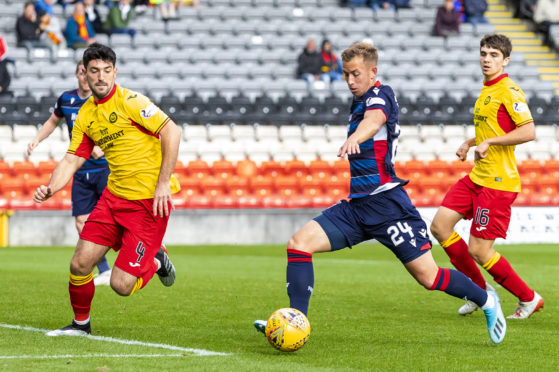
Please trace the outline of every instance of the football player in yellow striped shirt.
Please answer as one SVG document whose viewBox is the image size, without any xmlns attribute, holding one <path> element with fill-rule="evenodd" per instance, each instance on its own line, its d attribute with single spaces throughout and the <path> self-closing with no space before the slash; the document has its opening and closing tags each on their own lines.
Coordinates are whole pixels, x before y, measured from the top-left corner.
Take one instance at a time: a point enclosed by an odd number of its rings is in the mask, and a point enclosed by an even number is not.
<svg viewBox="0 0 559 372">
<path fill-rule="evenodd" d="M 91 333 L 90 320 L 90 309 L 95 290 L 92 277 L 92 268 L 111 247 L 118 252 L 109 284 L 118 295 L 127 296 L 144 287 L 156 272 L 165 287 L 174 284 L 176 271 L 161 243 L 164 235 L 173 204 L 171 196 L 172 173 L 177 157 L 181 131 L 165 114 L 146 97 L 116 84 L 116 54 L 108 47 L 95 43 L 86 49 L 82 57 L 92 95 L 83 105 L 74 124 L 71 143 L 66 155 L 53 172 L 48 186 L 41 185 L 35 192 L 34 200 L 39 203 L 47 199 L 63 187 L 89 156 L 95 144 L 103 150 L 111 171 L 106 188 L 87 220 L 83 229 L 70 265 L 69 291 L 71 304 L 75 315 L 71 325 L 46 333 L 51 336 L 66 335 L 79 335 Z"/>
<path fill-rule="evenodd" d="M 460 180 L 449 190 L 431 225 L 431 231 L 448 254 L 454 266 L 469 277 L 483 289 L 494 290 L 484 279 L 476 263 L 482 265 L 496 281 L 520 300 L 510 319 L 524 319 L 543 308 L 544 302 L 543 298 L 523 281 L 504 257 L 493 248 L 494 240 L 498 238 L 505 238 L 511 215 L 511 206 L 520 191 L 521 185 L 514 154 L 515 146 L 535 139 L 534 123 L 523 92 L 503 71 L 510 61 L 512 45 L 506 35 L 496 34 L 485 35 L 480 44 L 480 65 L 485 80 L 474 110 L 475 138 L 469 139 L 461 145 L 456 154 L 464 162 L 470 147 L 475 146 L 475 165 L 469 175 Z M 454 230 L 454 225 L 463 219 L 473 219 L 468 246 Z M 477 310 L 478 306 L 469 301 L 458 310 L 460 315 L 467 315 Z"/>
</svg>

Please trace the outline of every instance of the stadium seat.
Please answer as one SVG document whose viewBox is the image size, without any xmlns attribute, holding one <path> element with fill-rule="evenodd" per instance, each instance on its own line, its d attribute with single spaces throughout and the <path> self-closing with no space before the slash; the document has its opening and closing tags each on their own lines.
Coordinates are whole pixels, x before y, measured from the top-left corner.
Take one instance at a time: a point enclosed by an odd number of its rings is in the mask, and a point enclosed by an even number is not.
<svg viewBox="0 0 559 372">
<path fill-rule="evenodd" d="M 255 162 L 248 158 L 245 159 L 237 162 L 236 167 L 236 173 L 239 177 L 248 178 L 255 177 L 258 173 L 258 168 Z"/>
<path fill-rule="evenodd" d="M 285 174 L 290 176 L 294 176 L 300 178 L 306 176 L 308 173 L 308 167 L 305 163 L 304 161 L 297 159 L 292 159 L 294 160 L 286 161 L 285 166 Z"/>
<path fill-rule="evenodd" d="M 190 161 L 187 166 L 188 172 L 190 176 L 193 176 L 199 178 L 203 178 L 209 176 L 211 173 L 211 169 L 207 162 L 203 160 L 199 159 L 191 161 Z"/>
<path fill-rule="evenodd" d="M 225 179 L 225 187 L 228 194 L 237 197 L 244 196 L 250 194 L 250 186 L 248 178 L 236 176 L 232 176 Z"/>
<path fill-rule="evenodd" d="M 236 170 L 234 165 L 232 162 L 222 158 L 223 159 L 213 162 L 211 166 L 212 174 L 216 177 L 220 178 L 225 179 L 234 175 Z"/>
<path fill-rule="evenodd" d="M 268 196 L 274 193 L 274 185 L 272 177 L 260 175 L 249 179 L 250 187 L 252 194 L 256 195 L 260 197 Z"/>
<path fill-rule="evenodd" d="M 219 177 L 213 177 L 205 177 L 200 180 L 202 187 L 202 191 L 206 196 L 215 197 L 221 195 L 226 194 L 225 183 L 223 179 Z"/>
<path fill-rule="evenodd" d="M 14 161 L 12 169 L 14 177 L 19 178 L 26 178 L 28 177 L 37 175 L 37 168 L 35 164 L 35 163 L 28 161 Z"/>
</svg>

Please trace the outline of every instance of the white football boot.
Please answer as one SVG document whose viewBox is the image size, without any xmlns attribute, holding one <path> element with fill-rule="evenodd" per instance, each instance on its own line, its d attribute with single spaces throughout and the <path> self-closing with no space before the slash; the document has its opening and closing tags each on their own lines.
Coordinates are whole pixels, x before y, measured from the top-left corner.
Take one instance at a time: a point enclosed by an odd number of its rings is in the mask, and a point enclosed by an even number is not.
<svg viewBox="0 0 559 372">
<path fill-rule="evenodd" d="M 534 298 L 532 301 L 526 302 L 519 301 L 515 309 L 514 314 L 507 316 L 508 319 L 526 319 L 530 317 L 534 313 L 540 311 L 544 306 L 544 299 L 538 293 L 534 291 Z"/>
<path fill-rule="evenodd" d="M 110 279 L 112 271 L 113 270 L 108 270 L 101 273 L 97 274 L 96 273 L 93 277 L 95 286 L 109 286 L 110 284 Z"/>
</svg>

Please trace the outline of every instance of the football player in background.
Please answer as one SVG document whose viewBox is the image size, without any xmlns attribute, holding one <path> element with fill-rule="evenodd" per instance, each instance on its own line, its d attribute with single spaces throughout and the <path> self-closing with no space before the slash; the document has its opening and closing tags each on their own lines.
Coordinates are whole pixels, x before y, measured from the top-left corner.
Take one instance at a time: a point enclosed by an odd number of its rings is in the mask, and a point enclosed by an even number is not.
<svg viewBox="0 0 559 372">
<path fill-rule="evenodd" d="M 100 197 L 107 184 L 108 175 L 110 171 L 102 150 L 98 146 L 94 146 L 90 157 L 74 175 L 72 186 L 72 214 L 75 218 L 75 224 L 79 235 L 87 219 Z M 49 118 L 43 125 L 35 137 L 27 146 L 27 156 L 31 155 L 38 144 L 51 135 L 58 125 L 65 119 L 71 140 L 73 126 L 79 110 L 91 95 L 91 90 L 87 82 L 85 70 L 82 61 L 78 61 L 75 72 L 79 88 L 63 92 L 59 97 L 54 107 L 54 111 Z M 95 286 L 104 285 L 109 285 L 111 272 L 107 259 L 103 256 L 97 266 L 99 273 L 94 275 L 94 282 Z"/>
<path fill-rule="evenodd" d="M 72 139 L 67 153 L 55 169 L 48 186 L 42 185 L 37 188 L 33 200 L 39 203 L 45 201 L 64 186 L 89 157 L 94 146 L 98 145 L 104 153 L 111 171 L 106 188 L 83 228 L 70 264 L 69 290 L 70 300 L 74 313 L 72 324 L 57 330 L 47 332 L 48 336 L 71 335 L 83 335 L 91 333 L 90 318 L 91 303 L 95 292 L 92 271 L 94 266 L 111 247 L 118 253 L 111 275 L 110 285 L 118 295 L 128 296 L 143 288 L 156 272 L 164 286 L 170 286 L 175 282 L 176 271 L 162 243 L 173 204 L 171 194 L 172 173 L 177 159 L 181 131 L 172 120 L 146 97 L 115 84 L 117 70 L 114 50 L 95 42 L 84 51 L 83 60 L 88 83 L 93 95 L 82 105 L 74 125 Z"/>
<path fill-rule="evenodd" d="M 449 256 L 454 266 L 482 288 L 495 291 L 485 280 L 476 264 L 480 264 L 497 282 L 520 300 L 513 314 L 506 317 L 512 319 L 524 319 L 543 308 L 544 302 L 543 298 L 526 284 L 514 270 L 506 259 L 492 247 L 496 238 L 505 238 L 511 215 L 511 206 L 521 189 L 521 183 L 514 153 L 515 146 L 535 139 L 535 126 L 523 92 L 503 71 L 510 61 L 512 45 L 506 35 L 496 34 L 485 35 L 480 44 L 480 64 L 484 79 L 483 87 L 475 105 L 474 113 L 475 137 L 467 140 L 461 145 L 456 153 L 459 159 L 465 161 L 470 148 L 476 146 L 474 153 L 475 164 L 470 174 L 458 181 L 448 192 L 434 218 L 430 230 Z M 454 230 L 454 226 L 462 219 L 473 219 L 468 245 Z M 462 315 L 467 315 L 478 309 L 478 304 L 468 301 L 458 312 Z"/>
<path fill-rule="evenodd" d="M 484 310 L 491 340 L 498 344 L 505 338 L 506 324 L 496 293 L 489 293 L 482 289 L 458 271 L 439 267 L 433 259 L 426 225 L 402 186 L 408 182 L 396 177 L 394 164 L 398 137 L 400 133 L 398 118 L 398 105 L 392 88 L 376 80 L 378 56 L 377 48 L 367 43 L 362 42 L 354 44 L 342 53 L 344 77 L 353 96 L 347 139 L 338 152 L 339 157 L 348 156 L 351 176 L 349 201 L 343 200 L 323 211 L 321 215 L 310 221 L 292 236 L 287 245 L 287 290 L 290 300 L 290 306 L 307 314 L 310 297 L 314 287 L 313 254 L 334 251 L 355 245 L 370 239 L 376 239 L 392 251 L 416 280 L 428 290 L 438 290 L 459 298 L 469 298 Z M 254 325 L 260 331 L 265 331 L 266 321 L 257 320 Z"/>
</svg>

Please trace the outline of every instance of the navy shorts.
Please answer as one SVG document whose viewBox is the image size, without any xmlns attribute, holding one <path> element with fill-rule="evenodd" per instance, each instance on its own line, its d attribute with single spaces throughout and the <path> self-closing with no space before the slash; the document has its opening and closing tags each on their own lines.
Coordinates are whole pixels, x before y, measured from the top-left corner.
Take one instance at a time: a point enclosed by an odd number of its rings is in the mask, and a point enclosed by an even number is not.
<svg viewBox="0 0 559 372">
<path fill-rule="evenodd" d="M 107 168 L 103 168 L 98 170 L 86 171 L 78 172 L 74 174 L 72 189 L 72 215 L 74 217 L 91 213 L 107 184 L 107 180 L 111 170 Z"/>
<path fill-rule="evenodd" d="M 338 250 L 347 247 L 351 247 L 366 240 L 375 239 L 392 250 L 402 263 L 410 262 L 427 252 L 431 247 L 427 227 L 403 187 L 399 186 L 390 190 L 360 198 L 354 198 L 348 202 L 344 200 L 323 211 L 321 216 L 315 218 L 329 237 L 332 250 Z"/>
</svg>

